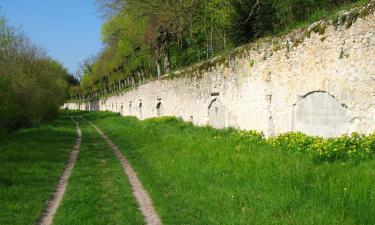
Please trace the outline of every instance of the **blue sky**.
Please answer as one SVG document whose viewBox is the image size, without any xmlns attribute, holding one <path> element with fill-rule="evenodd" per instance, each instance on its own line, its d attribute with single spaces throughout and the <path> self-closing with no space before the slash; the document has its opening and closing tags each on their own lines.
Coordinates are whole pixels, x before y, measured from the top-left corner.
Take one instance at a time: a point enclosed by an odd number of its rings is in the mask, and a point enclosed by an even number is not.
<svg viewBox="0 0 375 225">
<path fill-rule="evenodd" d="M 102 22 L 100 16 L 97 12 L 95 5 L 94 0 L 0 0 L 0 12 L 8 18 L 10 24 L 15 27 L 20 27 L 34 43 L 41 45 L 49 51 L 49 55 L 63 63 L 65 67 L 67 67 L 71 73 L 75 73 L 80 62 L 91 55 L 99 52 L 102 46 L 100 39 L 100 26 Z"/>
</svg>

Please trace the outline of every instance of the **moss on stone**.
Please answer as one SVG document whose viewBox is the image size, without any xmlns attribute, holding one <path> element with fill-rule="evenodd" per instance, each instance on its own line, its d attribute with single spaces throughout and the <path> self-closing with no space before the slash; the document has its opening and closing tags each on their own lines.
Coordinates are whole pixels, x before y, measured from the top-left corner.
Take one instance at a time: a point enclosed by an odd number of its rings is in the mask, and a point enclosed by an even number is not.
<svg viewBox="0 0 375 225">
<path fill-rule="evenodd" d="M 325 32 L 327 28 L 327 24 L 323 23 L 321 23 L 315 28 L 314 32 L 319 33 L 321 35 L 325 34 Z"/>
<path fill-rule="evenodd" d="M 364 18 L 371 14 L 375 12 L 375 4 L 368 4 L 367 7 L 362 8 L 359 13 L 359 16 L 360 18 Z"/>
<path fill-rule="evenodd" d="M 346 26 L 345 26 L 348 30 L 353 24 L 354 23 L 355 23 L 360 14 L 359 13 L 357 10 L 354 10 L 350 12 L 347 16 L 346 21 Z"/>
<path fill-rule="evenodd" d="M 256 64 L 255 63 L 254 59 L 250 59 L 249 63 L 250 67 L 252 67 Z"/>
<path fill-rule="evenodd" d="M 273 43 L 272 49 L 275 53 L 276 52 L 282 49 L 282 45 L 279 41 L 279 39 L 276 39 Z"/>
</svg>

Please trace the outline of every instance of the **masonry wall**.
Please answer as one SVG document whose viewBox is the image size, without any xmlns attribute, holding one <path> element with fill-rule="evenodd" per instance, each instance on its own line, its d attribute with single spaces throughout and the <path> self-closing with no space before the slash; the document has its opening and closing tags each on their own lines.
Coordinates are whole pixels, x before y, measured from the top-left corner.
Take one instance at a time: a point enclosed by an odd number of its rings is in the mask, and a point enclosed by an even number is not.
<svg viewBox="0 0 375 225">
<path fill-rule="evenodd" d="M 160 116 L 175 116 L 198 125 L 210 125 L 218 128 L 233 127 L 241 129 L 262 131 L 268 136 L 291 131 L 300 131 L 310 135 L 330 137 L 352 132 L 369 133 L 375 131 L 375 25 L 374 2 L 365 7 L 354 9 L 339 16 L 336 21 L 321 21 L 306 28 L 297 30 L 287 35 L 271 39 L 265 38 L 235 50 L 230 54 L 222 56 L 168 76 L 147 82 L 119 95 L 84 103 L 66 103 L 64 107 L 72 109 L 109 111 L 118 112 L 125 116 L 135 116 L 141 119 Z"/>
</svg>

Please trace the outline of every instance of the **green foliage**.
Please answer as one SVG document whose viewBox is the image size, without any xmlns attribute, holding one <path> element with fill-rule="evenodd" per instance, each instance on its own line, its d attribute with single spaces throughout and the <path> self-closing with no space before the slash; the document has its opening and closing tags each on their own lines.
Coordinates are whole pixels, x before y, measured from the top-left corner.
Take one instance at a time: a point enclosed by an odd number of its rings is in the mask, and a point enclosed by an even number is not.
<svg viewBox="0 0 375 225">
<path fill-rule="evenodd" d="M 267 144 L 273 147 L 287 150 L 293 152 L 299 152 L 309 154 L 313 156 L 316 162 L 323 161 L 333 162 L 336 161 L 352 161 L 359 162 L 375 158 L 375 133 L 368 135 L 353 133 L 350 135 L 345 135 L 335 138 L 326 138 L 310 136 L 297 132 L 296 133 L 290 132 L 266 139 L 263 134 L 256 131 L 235 131 L 229 135 L 234 145 L 239 148 L 251 144 Z"/>
<path fill-rule="evenodd" d="M 3 17 L 0 21 L 0 124 L 0 130 L 13 130 L 25 126 L 30 126 L 38 123 L 42 120 L 56 116 L 57 111 L 68 95 L 67 85 L 68 81 L 75 82 L 62 65 L 56 61 L 49 58 L 42 49 L 37 47 L 30 42 L 23 34 L 9 26 Z"/>
<path fill-rule="evenodd" d="M 312 137 L 299 133 L 287 133 L 268 140 L 268 142 L 273 146 L 300 152 L 309 153 L 313 154 L 316 160 L 325 161 L 350 160 L 361 161 L 375 158 L 375 133 L 367 136 L 356 133 L 349 135 L 345 135 L 341 137 L 324 139 L 319 137 Z"/>
<path fill-rule="evenodd" d="M 252 131 L 241 131 L 233 130 L 233 131 L 230 136 L 230 137 L 234 144 L 248 144 L 246 145 L 253 144 L 265 144 L 266 142 L 266 140 L 264 134 L 256 131 L 250 130 Z"/>
</svg>

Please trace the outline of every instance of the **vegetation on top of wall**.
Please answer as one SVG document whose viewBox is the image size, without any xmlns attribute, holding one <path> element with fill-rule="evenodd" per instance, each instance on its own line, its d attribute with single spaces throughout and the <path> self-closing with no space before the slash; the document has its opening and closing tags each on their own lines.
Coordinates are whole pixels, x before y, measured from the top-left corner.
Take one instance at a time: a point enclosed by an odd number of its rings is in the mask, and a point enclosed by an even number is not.
<svg viewBox="0 0 375 225">
<path fill-rule="evenodd" d="M 227 67 L 230 61 L 240 58 L 248 57 L 251 50 L 259 49 L 259 47 L 265 45 L 264 49 L 270 46 L 273 51 L 278 51 L 286 48 L 290 45 L 297 46 L 304 41 L 305 38 L 310 38 L 312 33 L 316 33 L 320 35 L 324 35 L 328 26 L 332 25 L 337 28 L 343 26 L 347 29 L 359 18 L 363 18 L 375 12 L 375 2 L 368 4 L 363 4 L 368 2 L 363 0 L 360 5 L 355 4 L 356 7 L 348 11 L 336 11 L 322 20 L 315 22 L 310 25 L 305 25 L 301 28 L 295 28 L 294 31 L 287 34 L 283 34 L 276 36 L 268 36 L 249 43 L 209 60 L 196 64 L 175 72 L 170 75 L 165 77 L 166 78 L 184 77 L 188 75 L 198 77 L 202 75 L 203 73 L 211 70 L 219 65 L 223 65 Z M 250 67 L 254 66 L 255 62 L 252 58 L 249 62 Z M 320 40 L 324 41 L 324 38 Z"/>
<path fill-rule="evenodd" d="M 101 10 L 106 21 L 102 27 L 102 35 L 105 48 L 98 56 L 91 57 L 82 64 L 82 77 L 80 85 L 71 89 L 71 98 L 77 100 L 91 99 L 105 97 L 112 93 L 126 90 L 151 79 L 173 79 L 177 77 L 201 77 L 205 71 L 209 71 L 220 65 L 228 66 L 235 62 L 235 58 L 242 58 L 248 56 L 250 50 L 269 48 L 274 51 L 297 46 L 313 33 L 323 35 L 329 25 L 350 27 L 358 17 L 365 17 L 375 11 L 374 1 L 370 0 L 305 1 L 291 0 L 286 1 L 270 0 L 216 0 L 200 1 L 196 0 L 180 1 L 173 1 L 157 0 L 154 4 L 149 1 L 124 0 L 98 0 L 98 5 Z M 341 11 L 350 8 L 346 13 Z M 253 60 L 250 65 L 255 65 Z M 325 37 L 320 38 L 324 41 Z"/>
</svg>

